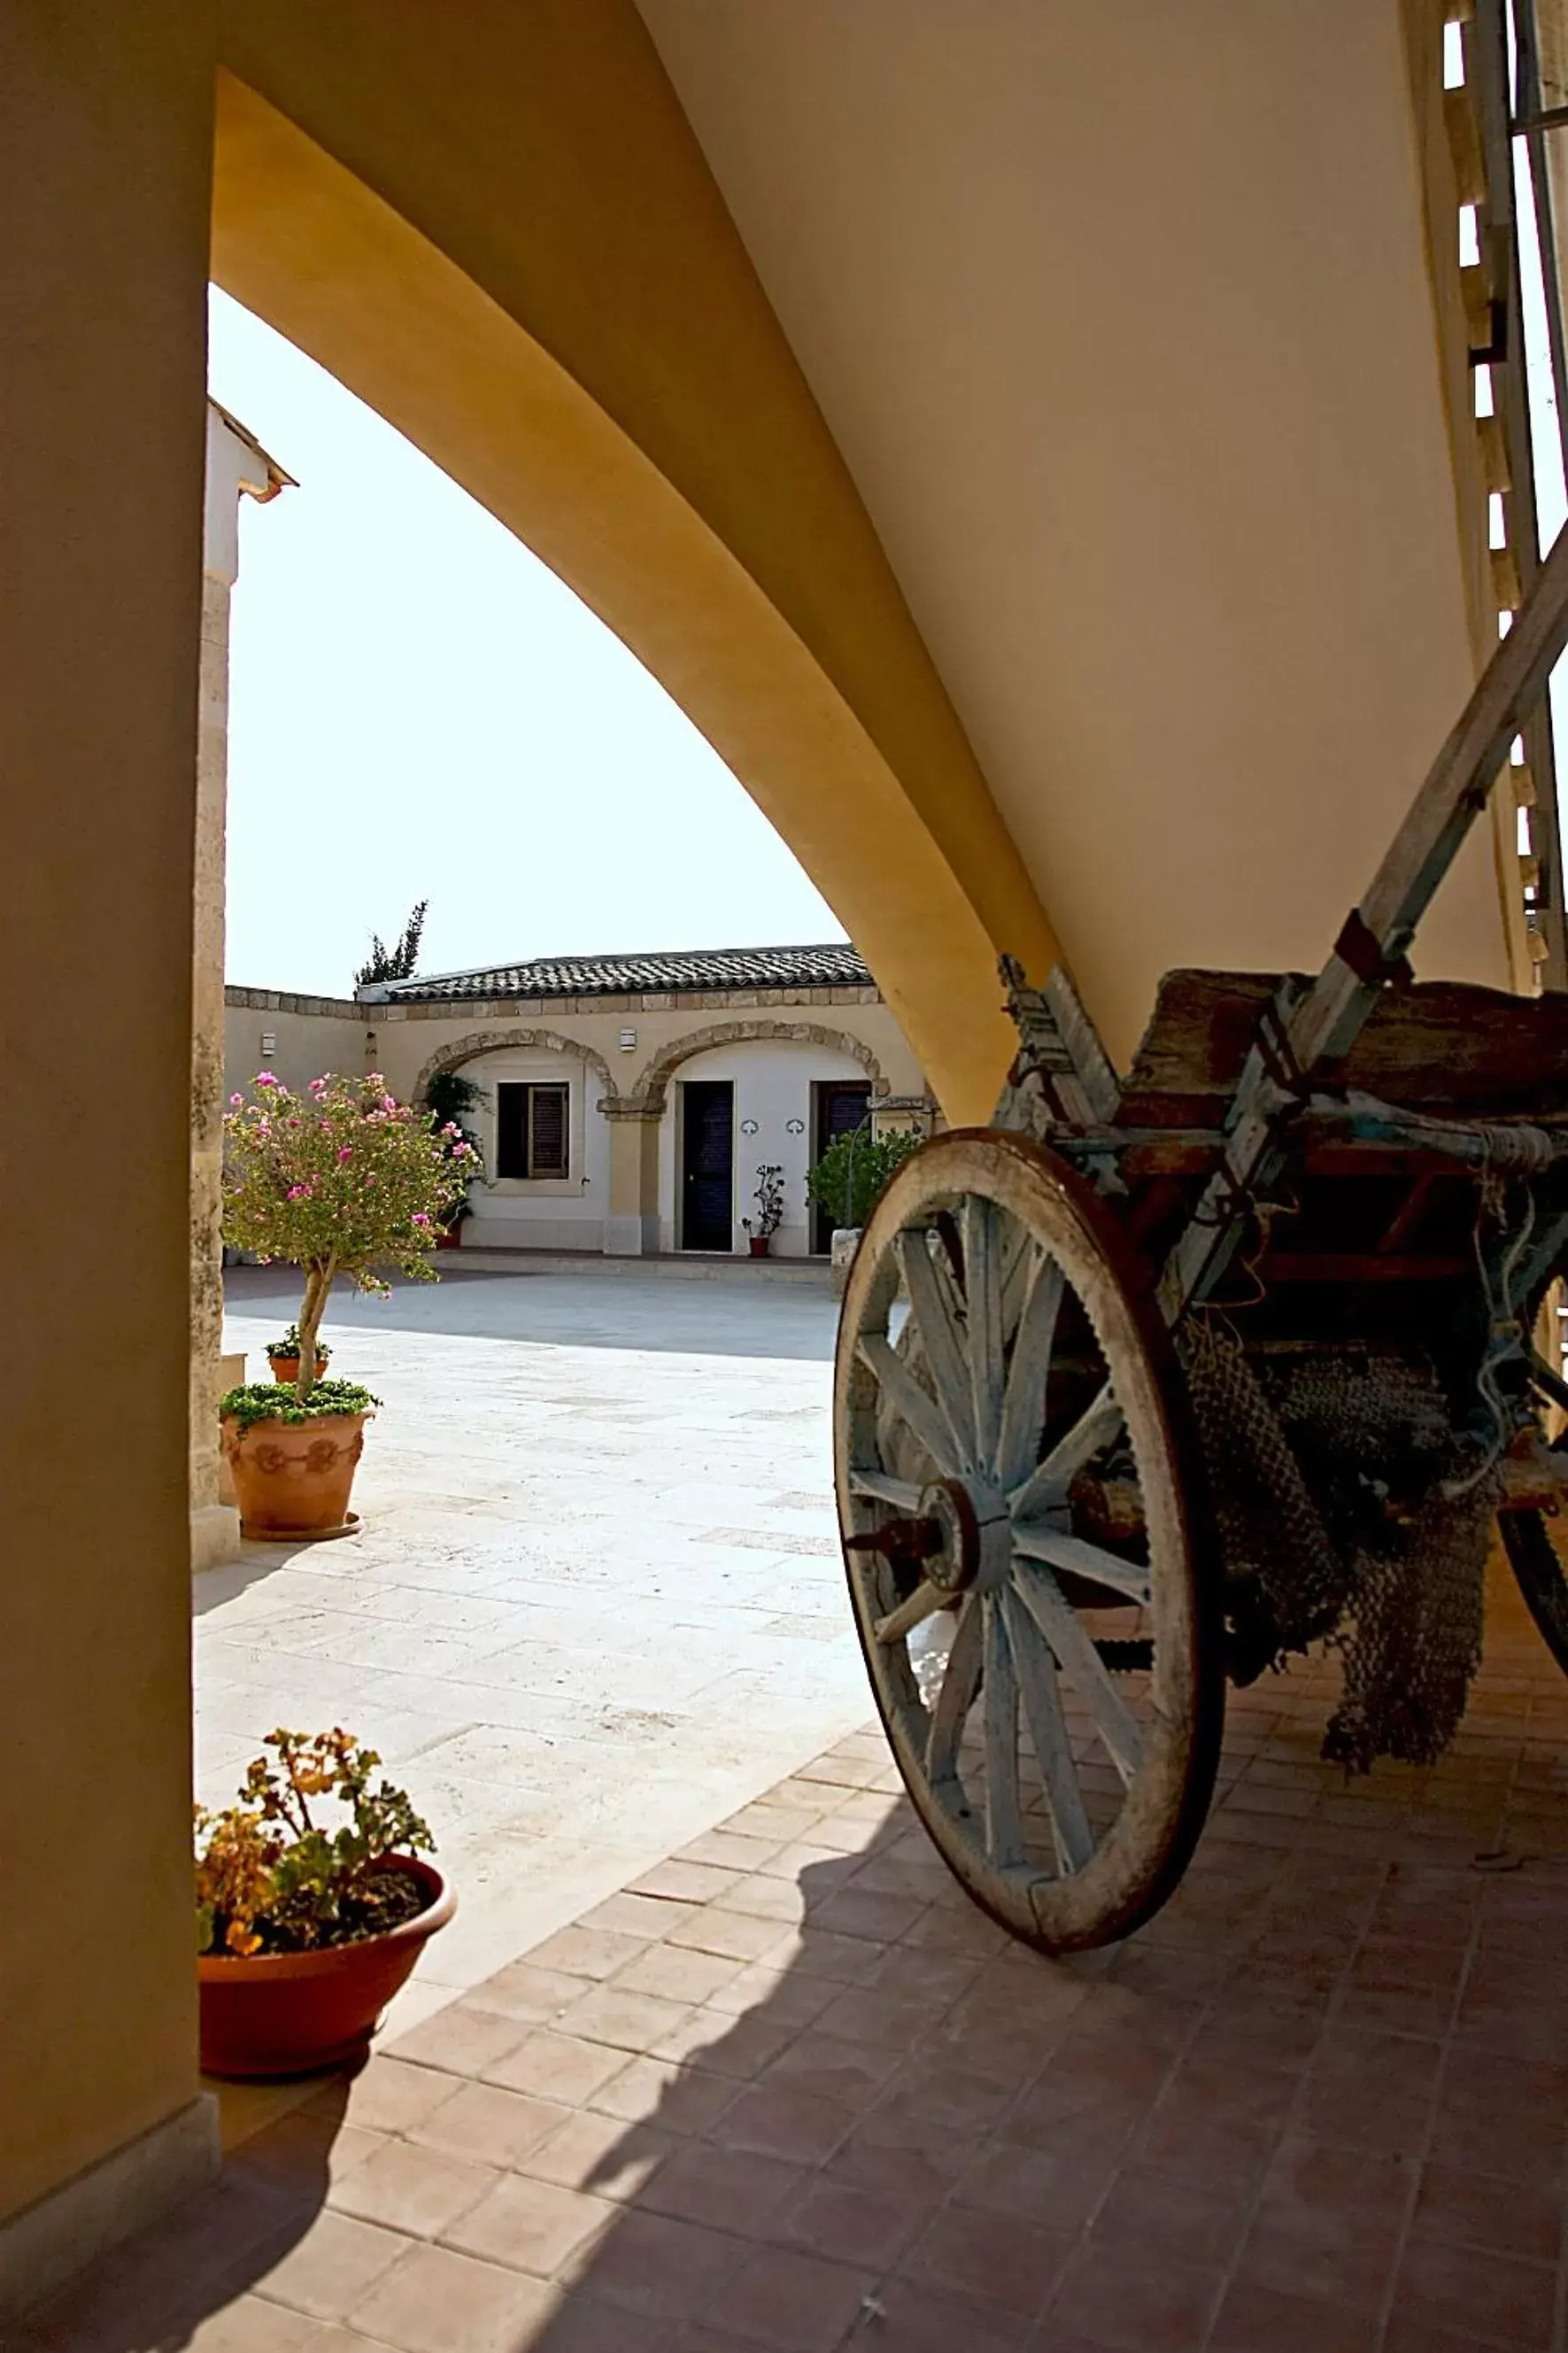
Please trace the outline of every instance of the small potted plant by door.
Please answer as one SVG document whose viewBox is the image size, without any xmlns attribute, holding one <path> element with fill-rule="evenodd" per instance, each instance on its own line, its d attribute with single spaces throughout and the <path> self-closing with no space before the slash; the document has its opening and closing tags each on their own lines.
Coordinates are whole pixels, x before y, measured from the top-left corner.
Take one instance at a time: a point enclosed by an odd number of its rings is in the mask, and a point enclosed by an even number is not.
<svg viewBox="0 0 1568 2353">
<path fill-rule="evenodd" d="M 248 1769 L 237 1803 L 217 1814 L 196 1808 L 195 1892 L 202 2066 L 211 2074 L 242 2079 L 306 2073 L 341 2063 L 364 2048 L 388 2002 L 408 1977 L 426 1941 L 451 1917 L 456 1901 L 437 1869 L 419 1858 L 435 1851 L 430 1831 L 401 1789 L 374 1778 L 381 1758 L 341 1728 L 310 1736 L 279 1728 Z"/>
<path fill-rule="evenodd" d="M 292 1324 L 279 1339 L 267 1345 L 266 1352 L 274 1382 L 290 1384 L 297 1381 L 300 1358 L 300 1342 L 298 1324 Z M 325 1343 L 318 1340 L 316 1350 L 316 1377 L 319 1381 L 324 1374 L 332 1351 Z"/>
<path fill-rule="evenodd" d="M 754 1219 L 742 1219 L 742 1226 L 749 1238 L 749 1254 L 754 1258 L 769 1256 L 772 1239 L 782 1222 L 784 1208 L 784 1173 L 781 1165 L 764 1165 L 756 1169 L 757 1183 L 753 1195 L 757 1214 Z"/>
<path fill-rule="evenodd" d="M 461 1227 L 473 1213 L 468 1187 L 484 1175 L 479 1135 L 466 1120 L 489 1101 L 483 1089 L 456 1071 L 437 1071 L 426 1084 L 423 1102 L 450 1155 L 458 1155 L 459 1145 L 468 1147 L 463 1155 L 463 1187 L 437 1232 L 437 1249 L 450 1250 L 461 1248 Z"/>
<path fill-rule="evenodd" d="M 218 1403 L 224 1454 L 233 1479 L 245 1536 L 311 1540 L 352 1533 L 360 1523 L 348 1508 L 354 1471 L 363 1450 L 364 1424 L 379 1400 L 357 1383 L 320 1377 L 318 1331 L 333 1281 L 346 1275 L 361 1291 L 386 1293 L 385 1266 L 416 1280 L 435 1280 L 429 1261 L 441 1219 L 465 1184 L 468 1147 L 386 1092 L 379 1073 L 362 1080 L 322 1076 L 300 1098 L 263 1071 L 253 1102 L 234 1095 L 225 1122 L 224 1229 L 226 1240 L 269 1262 L 278 1258 L 294 1262 L 305 1274 L 305 1295 L 294 1334 L 300 1357 L 293 1384 L 256 1383 L 228 1391 Z"/>
</svg>

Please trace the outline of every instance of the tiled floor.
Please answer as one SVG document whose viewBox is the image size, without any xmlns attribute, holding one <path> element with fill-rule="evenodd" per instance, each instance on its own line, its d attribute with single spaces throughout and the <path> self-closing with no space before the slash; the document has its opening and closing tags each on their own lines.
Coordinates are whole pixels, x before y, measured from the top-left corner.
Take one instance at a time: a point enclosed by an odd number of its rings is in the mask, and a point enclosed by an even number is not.
<svg viewBox="0 0 1568 2353">
<path fill-rule="evenodd" d="M 1510 1595 L 1494 1593 L 1487 1667 L 1454 1755 L 1428 1775 L 1392 1767 L 1350 1787 L 1317 1760 L 1329 1671 L 1301 1672 L 1232 1697 L 1221 1799 L 1186 1884 L 1150 1928 L 1113 1954 L 1054 1964 L 1011 1947 L 958 1894 L 896 1795 L 879 1737 L 859 1733 L 532 1951 L 237 2150 L 218 2188 L 110 2263 L 27 2340 L 26 2353 L 351 2353 L 368 2343 L 414 2353 L 1562 2353 L 1563 2155 L 1568 2137 L 1567 1690 Z"/>
</svg>

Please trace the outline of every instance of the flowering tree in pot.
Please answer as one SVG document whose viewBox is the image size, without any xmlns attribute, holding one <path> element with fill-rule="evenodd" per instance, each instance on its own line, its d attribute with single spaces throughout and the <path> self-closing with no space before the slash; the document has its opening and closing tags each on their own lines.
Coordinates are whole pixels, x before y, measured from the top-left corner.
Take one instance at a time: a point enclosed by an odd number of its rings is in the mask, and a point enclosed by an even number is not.
<svg viewBox="0 0 1568 2353">
<path fill-rule="evenodd" d="M 416 1280 L 435 1280 L 429 1261 L 442 1219 L 466 1185 L 468 1148 L 458 1134 L 391 1095 L 378 1073 L 360 1080 L 323 1075 L 299 1097 L 266 1071 L 258 1076 L 254 1100 L 233 1095 L 225 1122 L 224 1235 L 233 1246 L 300 1266 L 306 1283 L 298 1323 L 299 1365 L 292 1385 L 258 1383 L 228 1391 L 217 1408 L 247 1533 L 327 1535 L 354 1525 L 345 1509 L 365 1419 L 378 1401 L 360 1385 L 318 1375 L 318 1335 L 332 1282 L 345 1275 L 362 1291 L 386 1293 L 385 1267 Z"/>
</svg>

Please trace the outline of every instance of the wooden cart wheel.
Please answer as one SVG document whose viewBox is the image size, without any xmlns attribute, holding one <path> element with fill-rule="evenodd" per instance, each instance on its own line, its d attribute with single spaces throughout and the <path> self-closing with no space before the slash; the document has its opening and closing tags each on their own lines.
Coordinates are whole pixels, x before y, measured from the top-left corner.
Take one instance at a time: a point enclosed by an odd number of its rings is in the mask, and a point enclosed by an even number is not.
<svg viewBox="0 0 1568 2353">
<path fill-rule="evenodd" d="M 1568 1674 L 1568 1583 L 1560 1549 L 1568 1545 L 1568 1522 L 1536 1510 L 1523 1509 L 1500 1513 L 1499 1525 L 1505 1550 L 1531 1616 L 1559 1668 Z"/>
<path fill-rule="evenodd" d="M 909 1793 L 939 1850 L 971 1895 L 1016 1936 L 1048 1951 L 1093 1947 L 1124 1936 L 1158 1908 L 1178 1882 L 1205 1819 L 1217 1761 L 1225 1695 L 1215 1560 L 1196 1554 L 1206 1514 L 1179 1370 L 1110 1215 L 1077 1172 L 1027 1139 L 1000 1131 L 955 1131 L 924 1145 L 895 1171 L 868 1219 L 847 1287 L 836 1364 L 836 1482 L 852 1602 L 877 1703 Z"/>
</svg>

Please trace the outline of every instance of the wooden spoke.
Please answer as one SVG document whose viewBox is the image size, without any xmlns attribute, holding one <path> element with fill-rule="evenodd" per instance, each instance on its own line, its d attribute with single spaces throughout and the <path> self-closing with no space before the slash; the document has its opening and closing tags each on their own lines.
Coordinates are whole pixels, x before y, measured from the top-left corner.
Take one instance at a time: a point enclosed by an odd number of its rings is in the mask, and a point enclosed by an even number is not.
<svg viewBox="0 0 1568 2353">
<path fill-rule="evenodd" d="M 981 1674 L 982 1614 L 979 1597 L 971 1593 L 963 1605 L 941 1690 L 931 1715 L 925 1761 L 927 1778 L 933 1786 L 956 1778 L 958 1750 Z"/>
<path fill-rule="evenodd" d="M 922 1493 L 921 1485 L 875 1470 L 852 1468 L 848 1474 L 850 1492 L 857 1496 L 885 1502 L 898 1509 L 912 1514 L 918 1511 Z"/>
<path fill-rule="evenodd" d="M 1025 1859 L 1017 1751 L 1018 1720 L 1018 1684 L 1005 1624 L 993 1596 L 984 1597 L 984 1662 L 982 1699 L 985 1770 L 985 1840 L 990 1862 L 1000 1870 L 1016 1866 Z"/>
<path fill-rule="evenodd" d="M 1002 1271 L 1002 1327 L 1004 1341 L 1010 1340 L 1016 1333 L 1042 1255 L 1028 1230 L 1014 1219 L 1003 1219 Z"/>
<path fill-rule="evenodd" d="M 1124 1784 L 1130 1783 L 1142 1758 L 1142 1736 L 1137 1723 L 1116 1689 L 1088 1633 L 1060 1593 L 1049 1570 L 1020 1567 L 1014 1569 L 1016 1589 L 1052 1652 L 1058 1666 L 1085 1705 Z"/>
<path fill-rule="evenodd" d="M 995 1463 L 997 1480 L 1005 1493 L 1025 1479 L 1035 1467 L 1058 1317 L 1065 1289 L 1061 1268 L 1038 1251 L 1034 1274 L 1019 1320 L 1009 1367 Z"/>
<path fill-rule="evenodd" d="M 961 1463 L 975 1462 L 973 1410 L 968 1352 L 932 1261 L 926 1229 L 900 1234 L 896 1247 L 909 1300 L 910 1317 L 921 1343 L 936 1392 L 936 1401 L 949 1430 L 952 1450 Z"/>
<path fill-rule="evenodd" d="M 858 1343 L 859 1357 L 879 1383 L 884 1398 L 902 1419 L 941 1472 L 954 1473 L 965 1467 L 955 1456 L 945 1419 L 932 1398 L 883 1336 L 873 1334 L 863 1336 Z"/>
<path fill-rule="evenodd" d="M 951 1598 L 929 1580 L 924 1580 L 915 1592 L 876 1623 L 874 1630 L 878 1641 L 887 1643 L 900 1640 L 947 1603 Z"/>
<path fill-rule="evenodd" d="M 1003 1335 L 1002 1304 L 1002 1240 L 999 1213 L 992 1203 L 972 1195 L 964 1203 L 963 1231 L 968 1317 L 968 1349 L 976 1464 L 986 1467 L 994 1464 L 1002 1413 Z"/>
<path fill-rule="evenodd" d="M 1108 1381 L 1081 1417 L 1009 1499 L 1015 1519 L 1026 1519 L 1044 1505 L 1063 1502 L 1075 1476 L 1123 1427 L 1123 1413 Z"/>
<path fill-rule="evenodd" d="M 1094 1853 L 1095 1842 L 1086 1812 L 1059 1699 L 1054 1657 L 1014 1590 L 1005 1587 L 998 1599 L 1010 1645 L 1026 1722 L 1039 1767 L 1059 1869 L 1064 1872 L 1080 1871 Z"/>
<path fill-rule="evenodd" d="M 1013 1539 L 1016 1553 L 1095 1582 L 1145 1608 L 1152 1599 L 1151 1577 L 1147 1567 L 1124 1560 L 1097 1546 L 1042 1523 L 1015 1523 Z"/>
</svg>

